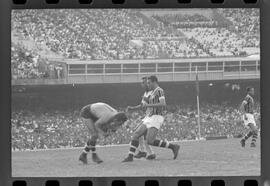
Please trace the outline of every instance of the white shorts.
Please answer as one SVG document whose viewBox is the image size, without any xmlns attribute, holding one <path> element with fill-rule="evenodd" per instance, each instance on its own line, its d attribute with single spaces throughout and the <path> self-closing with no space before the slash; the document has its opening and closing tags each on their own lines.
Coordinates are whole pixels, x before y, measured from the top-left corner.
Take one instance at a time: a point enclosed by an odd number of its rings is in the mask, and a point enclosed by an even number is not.
<svg viewBox="0 0 270 186">
<path fill-rule="evenodd" d="M 147 114 L 142 120 L 143 124 L 146 119 L 147 121 L 147 117 L 148 119 L 149 117 Z"/>
<path fill-rule="evenodd" d="M 243 119 L 245 127 L 246 125 L 247 127 L 249 123 L 250 125 L 250 123 L 255 125 L 253 126 L 256 126 L 256 121 L 255 123 L 254 115 L 249 113 L 246 114 L 247 119 L 245 119 L 245 115 L 243 115 Z"/>
<path fill-rule="evenodd" d="M 160 128 L 164 121 L 164 117 L 160 115 L 151 115 L 153 116 L 148 116 L 143 119 L 143 124 L 145 124 L 147 128 L 156 127 L 154 128 L 160 129 Z"/>
</svg>

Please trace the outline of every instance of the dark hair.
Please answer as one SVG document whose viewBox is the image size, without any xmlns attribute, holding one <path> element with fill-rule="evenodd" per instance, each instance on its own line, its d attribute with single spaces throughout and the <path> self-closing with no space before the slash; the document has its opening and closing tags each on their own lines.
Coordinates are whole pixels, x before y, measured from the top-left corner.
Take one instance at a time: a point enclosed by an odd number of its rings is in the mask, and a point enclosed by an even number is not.
<svg viewBox="0 0 270 186">
<path fill-rule="evenodd" d="M 114 116 L 114 120 L 115 119 L 118 121 L 122 121 L 123 122 L 127 121 L 128 118 L 127 117 L 125 113 L 124 112 L 120 112 L 118 113 Z"/>
<path fill-rule="evenodd" d="M 158 78 L 154 75 L 153 75 L 148 78 L 151 82 L 158 82 Z"/>
<path fill-rule="evenodd" d="M 146 81 L 148 78 L 149 77 L 146 76 L 142 77 L 142 81 Z"/>
<path fill-rule="evenodd" d="M 249 92 L 254 88 L 252 87 L 247 87 L 246 90 L 248 92 Z"/>
</svg>

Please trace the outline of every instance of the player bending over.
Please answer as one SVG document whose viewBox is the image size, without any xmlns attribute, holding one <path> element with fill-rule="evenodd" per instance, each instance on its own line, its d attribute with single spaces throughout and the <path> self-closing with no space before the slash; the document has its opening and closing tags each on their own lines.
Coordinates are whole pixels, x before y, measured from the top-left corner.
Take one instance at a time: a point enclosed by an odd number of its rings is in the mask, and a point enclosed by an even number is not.
<svg viewBox="0 0 270 186">
<path fill-rule="evenodd" d="M 96 152 L 96 147 L 95 147 L 98 137 L 99 134 L 106 136 L 110 131 L 115 132 L 127 119 L 127 118 L 126 114 L 122 112 L 118 112 L 113 108 L 107 104 L 103 103 L 96 103 L 84 106 L 81 110 L 81 117 L 83 118 L 86 125 L 89 131 L 91 137 L 90 138 L 87 142 L 87 144 L 80 156 L 79 159 L 81 161 L 85 164 L 87 164 L 87 155 L 90 150 L 92 153 L 92 160 L 97 163 L 99 163 L 103 162 L 98 156 Z"/>
<path fill-rule="evenodd" d="M 151 160 L 156 158 L 156 156 L 153 151 L 151 147 L 147 144 L 146 137 L 146 131 L 145 134 L 139 138 L 139 150 L 137 154 L 133 156 L 136 158 L 139 158 L 146 157 L 147 160 Z M 145 89 L 145 92 L 143 96 L 142 95 L 142 100 L 140 105 L 132 107 L 130 106 L 127 107 L 127 111 L 130 110 L 140 109 L 142 104 L 148 104 L 149 102 L 149 98 L 152 91 L 150 90 L 149 90 L 147 82 L 147 77 L 143 77 L 142 80 L 141 86 Z M 137 126 L 135 130 L 141 125 L 145 125 L 144 121 L 148 118 L 151 111 L 150 112 L 150 108 L 146 109 L 146 114 L 144 118 L 141 123 Z M 146 153 L 145 151 L 146 149 Z"/>
<path fill-rule="evenodd" d="M 245 147 L 245 143 L 248 138 L 252 136 L 251 147 L 256 147 L 256 141 L 258 133 L 257 127 L 255 121 L 253 113 L 254 105 L 254 101 L 252 96 L 254 96 L 254 88 L 248 87 L 247 90 L 247 94 L 245 98 L 240 107 L 241 112 L 243 113 L 243 117 L 244 125 L 248 127 L 249 127 L 249 131 L 243 138 L 240 142 L 242 147 Z"/>
<path fill-rule="evenodd" d="M 140 125 L 134 133 L 130 144 L 130 149 L 128 155 L 129 156 L 122 161 L 123 162 L 129 162 L 133 161 L 134 154 L 139 144 L 139 138 L 146 133 L 146 139 L 148 144 L 153 146 L 171 149 L 174 155 L 174 159 L 178 158 L 177 157 L 180 146 L 176 144 L 173 144 L 163 140 L 157 139 L 156 138 L 158 131 L 163 123 L 164 122 L 163 111 L 166 105 L 165 97 L 164 94 L 163 89 L 160 88 L 158 84 L 158 80 L 156 76 L 150 76 L 148 79 L 148 83 L 150 90 L 152 90 L 151 94 L 149 98 L 149 104 L 145 104 L 141 106 L 144 108 L 150 108 L 150 112 L 149 117 L 147 117 L 144 121 L 145 125 Z"/>
</svg>

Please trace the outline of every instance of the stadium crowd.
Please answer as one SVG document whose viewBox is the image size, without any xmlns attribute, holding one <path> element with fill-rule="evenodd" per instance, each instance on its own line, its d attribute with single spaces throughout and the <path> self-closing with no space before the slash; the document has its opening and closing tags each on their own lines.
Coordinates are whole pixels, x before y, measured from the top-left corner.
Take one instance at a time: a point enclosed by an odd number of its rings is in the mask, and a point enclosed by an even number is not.
<svg viewBox="0 0 270 186">
<path fill-rule="evenodd" d="M 38 68 L 39 66 L 39 55 L 35 54 L 35 56 L 33 51 L 28 51 L 24 48 L 18 45 L 13 44 L 11 48 L 11 70 L 13 79 L 20 79 L 29 78 L 27 79 L 38 78 L 42 77 L 45 75 L 43 73 L 39 72 Z"/>
<path fill-rule="evenodd" d="M 164 24 L 173 26 L 183 33 L 190 39 L 194 39 L 203 46 L 202 49 L 210 56 L 216 57 L 223 56 L 246 56 L 251 49 L 253 53 L 257 53 L 260 46 L 259 37 L 259 11 L 255 9 L 218 9 L 219 14 L 223 16 L 227 20 L 229 20 L 231 24 L 228 26 L 227 24 L 215 21 L 211 18 L 196 14 L 192 15 L 178 14 L 179 15 L 172 14 L 158 15 L 152 16 L 155 18 L 162 21 Z"/>
<path fill-rule="evenodd" d="M 221 20 L 218 21 L 200 14 L 187 15 L 185 14 L 176 14 L 154 15 L 149 17 L 145 15 L 139 10 L 123 10 L 103 9 L 88 10 L 84 9 L 80 10 L 73 10 L 69 9 L 55 10 L 43 9 L 45 10 L 14 10 L 12 14 L 12 31 L 18 34 L 26 40 L 31 40 L 42 45 L 46 45 L 51 50 L 62 55 L 67 58 L 75 58 L 87 60 L 134 59 L 161 58 L 182 58 L 199 57 L 222 56 L 235 56 L 244 55 L 245 47 L 252 47 L 259 48 L 259 15 L 257 10 L 253 9 L 219 9 L 219 15 L 230 21 L 231 25 L 236 29 L 230 29 L 224 26 Z"/>
<path fill-rule="evenodd" d="M 18 111 L 13 111 L 11 120 L 12 128 L 12 150 L 24 150 L 41 149 L 54 148 L 77 147 L 83 147 L 89 136 L 87 129 L 79 116 L 79 111 L 63 111 L 47 112 L 40 110 L 33 111 L 25 110 Z M 201 106 L 201 134 L 203 138 L 207 137 L 222 136 L 233 137 L 241 135 L 245 130 L 241 119 L 241 115 L 236 107 L 229 106 L 224 104 L 220 105 L 207 104 Z M 196 139 L 198 136 L 198 130 L 196 109 L 189 105 L 183 105 L 179 106 L 168 106 L 165 116 L 165 122 L 159 133 L 160 137 L 171 141 Z M 129 113 L 129 120 L 116 132 L 105 138 L 103 137 L 97 142 L 101 145 L 116 144 L 124 144 L 129 142 L 135 127 L 140 123 L 143 116 L 143 111 L 136 111 Z M 255 115 L 256 121 L 260 126 L 260 114 L 259 106 L 257 106 Z M 118 110 L 124 110 L 122 107 Z"/>
<path fill-rule="evenodd" d="M 247 41 L 243 38 L 239 37 L 237 34 L 233 33 L 228 30 L 224 28 L 195 28 L 191 29 L 189 28 L 185 28 L 187 29 L 182 29 L 182 33 L 183 31 L 188 37 L 193 38 L 200 42 L 206 51 L 212 56 L 241 56 L 246 56 L 247 54 L 243 48 L 247 46 L 251 46 L 251 44 Z M 255 48 L 255 43 L 252 43 L 252 44 Z"/>
<path fill-rule="evenodd" d="M 162 15 L 162 16 L 157 14 L 152 16 L 153 18 L 158 20 L 164 23 L 166 26 L 171 25 L 177 28 L 187 28 L 202 27 L 217 26 L 217 22 L 212 19 L 208 18 L 203 15 L 196 13 L 192 15 L 186 14 L 168 14 Z"/>
<path fill-rule="evenodd" d="M 48 60 L 41 58 L 39 54 L 36 51 L 27 49 L 23 46 L 24 45 L 12 43 L 11 52 L 11 69 L 12 79 L 27 79 L 48 78 L 62 78 L 63 76 L 63 68 L 61 65 L 57 65 L 53 63 L 48 62 Z"/>
<path fill-rule="evenodd" d="M 235 27 L 235 29 L 238 33 L 239 34 L 243 36 L 259 36 L 260 28 L 259 14 L 259 10 L 257 9 L 251 8 L 247 8 L 245 9 L 221 9 L 219 10 L 222 15 L 226 18 L 232 22 Z M 247 15 L 249 16 L 243 16 L 243 14 Z"/>
</svg>

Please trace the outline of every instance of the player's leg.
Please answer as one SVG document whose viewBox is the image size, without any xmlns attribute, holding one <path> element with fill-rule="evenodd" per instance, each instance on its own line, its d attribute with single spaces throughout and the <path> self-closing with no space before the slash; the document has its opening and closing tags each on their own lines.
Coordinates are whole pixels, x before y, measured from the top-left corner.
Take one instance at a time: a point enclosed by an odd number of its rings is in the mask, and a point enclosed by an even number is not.
<svg viewBox="0 0 270 186">
<path fill-rule="evenodd" d="M 147 154 L 144 147 L 145 147 L 144 140 L 142 136 L 139 138 L 139 142 L 138 153 L 134 155 L 134 158 L 139 158 L 146 157 Z"/>
<path fill-rule="evenodd" d="M 248 138 L 252 136 L 252 132 L 253 131 L 249 130 L 248 131 L 243 137 L 240 142 L 242 147 L 245 147 L 245 143 Z M 247 129 L 249 123 L 248 120 L 247 116 L 245 115 L 243 115 L 243 119 L 244 125 Z"/>
<path fill-rule="evenodd" d="M 88 162 L 87 159 L 87 155 L 90 151 L 91 148 L 88 146 L 89 140 L 88 140 L 85 147 L 84 148 L 84 149 L 79 158 L 79 160 L 83 162 L 85 164 L 89 163 Z M 90 119 L 83 118 L 83 122 L 86 126 L 91 125 L 90 123 L 94 124 L 92 123 L 94 122 Z M 94 139 L 93 132 L 91 132 L 89 131 L 89 132 L 91 136 L 92 139 L 93 137 L 92 141 Z M 88 128 L 87 126 L 88 130 L 90 129 Z"/>
<path fill-rule="evenodd" d="M 140 137 L 139 140 L 139 145 L 137 154 L 134 155 L 134 158 L 139 158 L 146 157 L 146 153 L 144 147 L 144 142 L 143 137 Z M 135 131 L 143 124 L 141 123 L 137 125 L 135 129 Z"/>
<path fill-rule="evenodd" d="M 178 158 L 177 157 L 180 146 L 176 144 L 169 143 L 168 141 L 164 140 L 156 139 L 157 133 L 158 133 L 158 129 L 154 127 L 150 127 L 152 128 L 148 128 L 146 139 L 147 139 L 147 143 L 150 145 L 163 148 L 168 148 L 172 150 L 174 155 L 174 159 Z"/>
<path fill-rule="evenodd" d="M 147 159 L 148 160 L 152 160 L 156 158 L 156 156 L 150 145 L 148 145 L 146 137 L 147 135 L 147 131 L 143 137 L 144 137 L 144 143 L 147 154 L 146 160 Z"/>
<path fill-rule="evenodd" d="M 94 122 L 91 122 L 89 126 L 88 124 L 87 127 L 91 135 L 91 138 L 88 140 L 87 145 L 88 149 L 92 152 L 92 160 L 97 163 L 101 163 L 103 162 L 99 157 L 96 152 L 96 144 L 98 137 L 99 132 L 98 131 L 96 127 Z"/>
<path fill-rule="evenodd" d="M 139 151 L 144 152 L 145 152 L 144 145 L 144 140 L 142 136 L 139 138 Z"/>
<path fill-rule="evenodd" d="M 246 147 L 245 146 L 246 139 L 247 140 L 253 135 L 253 131 L 251 130 L 249 130 L 248 133 L 245 134 L 243 138 L 242 138 L 240 142 L 242 147 Z"/>
<path fill-rule="evenodd" d="M 247 114 L 243 116 L 244 125 L 249 128 L 249 129 L 248 133 L 245 134 L 243 138 L 242 138 L 240 142 L 241 142 L 241 146 L 244 147 L 245 147 L 245 143 L 247 139 L 248 140 L 251 136 L 254 136 L 254 141 L 253 139 L 254 143 L 253 142 L 251 146 L 253 146 L 255 144 L 257 136 L 257 132 L 255 124 L 254 117 L 252 118 L 250 114 Z"/>
<path fill-rule="evenodd" d="M 252 136 L 251 147 L 256 147 L 256 142 L 258 134 L 258 131 L 256 126 L 254 125 L 256 124 L 250 123 L 250 125 L 249 125 L 252 132 Z"/>
<path fill-rule="evenodd" d="M 84 161 L 87 156 L 87 155 L 90 151 L 92 155 L 92 160 L 97 163 L 101 163 L 102 161 L 98 156 L 96 152 L 96 144 L 98 137 L 98 131 L 97 131 L 93 121 L 90 119 L 84 119 L 84 121 L 88 129 L 90 135 L 90 139 L 88 139 L 87 144 L 84 149 L 82 155 L 81 153 L 80 159 L 83 163 L 87 163 L 87 161 Z"/>
<path fill-rule="evenodd" d="M 131 144 L 130 142 L 130 147 L 128 155 L 129 156 L 122 161 L 123 162 L 129 162 L 133 161 L 134 154 L 139 145 L 139 138 L 147 131 L 147 127 L 144 125 L 140 125 L 134 133 L 132 137 Z"/>
</svg>

